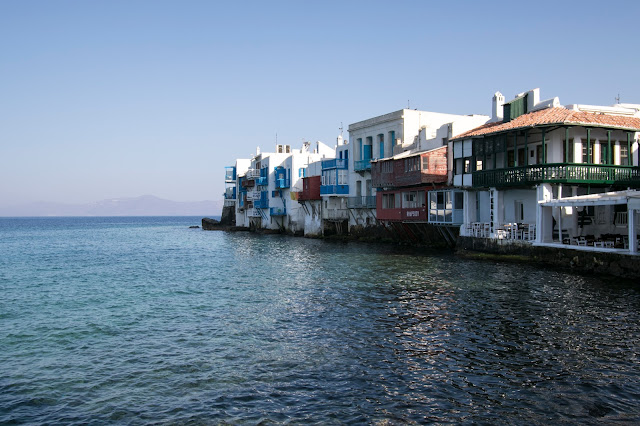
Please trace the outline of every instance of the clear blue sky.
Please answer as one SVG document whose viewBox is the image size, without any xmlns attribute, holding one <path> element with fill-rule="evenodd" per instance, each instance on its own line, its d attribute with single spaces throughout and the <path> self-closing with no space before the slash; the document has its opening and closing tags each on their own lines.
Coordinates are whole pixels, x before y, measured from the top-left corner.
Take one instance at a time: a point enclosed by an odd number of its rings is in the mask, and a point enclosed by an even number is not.
<svg viewBox="0 0 640 426">
<path fill-rule="evenodd" d="M 543 99 L 559 95 L 561 103 L 612 104 L 618 92 L 623 102 L 640 103 L 640 47 L 638 43 L 639 2 L 519 2 L 405 1 L 231 2 L 199 1 L 38 1 L 0 0 L 0 202 L 7 205 L 34 201 L 89 202 L 109 198 L 150 194 L 182 202 L 222 198 L 224 167 L 239 157 L 247 157 L 259 147 L 272 150 L 277 132 L 279 142 L 299 146 L 303 139 L 334 144 L 339 126 L 407 107 L 440 112 L 490 114 L 490 97 L 498 89 L 509 99 L 519 92 L 540 86 Z"/>
</svg>

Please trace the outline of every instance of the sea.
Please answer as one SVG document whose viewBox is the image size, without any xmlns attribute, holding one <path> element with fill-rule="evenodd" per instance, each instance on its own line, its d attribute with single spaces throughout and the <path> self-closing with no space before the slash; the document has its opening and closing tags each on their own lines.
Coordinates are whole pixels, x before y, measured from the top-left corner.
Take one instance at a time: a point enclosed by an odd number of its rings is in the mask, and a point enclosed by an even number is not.
<svg viewBox="0 0 640 426">
<path fill-rule="evenodd" d="M 76 217 L 72 218 L 0 218 L 0 424 L 431 424 L 640 424 L 640 289 L 637 282 L 580 275 L 533 265 L 462 259 L 452 254 L 391 245 L 329 241 L 239 232 L 205 231 L 189 227 L 201 224 L 198 217 Z"/>
</svg>

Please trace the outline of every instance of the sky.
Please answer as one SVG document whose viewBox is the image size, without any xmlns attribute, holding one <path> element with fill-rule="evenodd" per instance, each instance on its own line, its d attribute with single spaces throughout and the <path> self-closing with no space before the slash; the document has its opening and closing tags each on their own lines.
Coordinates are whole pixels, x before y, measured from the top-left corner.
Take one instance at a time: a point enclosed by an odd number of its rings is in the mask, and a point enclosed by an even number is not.
<svg viewBox="0 0 640 426">
<path fill-rule="evenodd" d="M 459 114 L 490 114 L 492 94 L 500 90 L 509 101 L 518 93 L 540 87 L 542 100 L 557 96 L 564 105 L 573 103 L 612 105 L 619 94 L 622 102 L 640 103 L 640 51 L 637 34 L 640 2 L 543 1 L 531 2 L 443 1 L 263 1 L 27 0 L 0 0 L 0 206 L 34 202 L 86 203 L 111 198 L 152 195 L 176 201 L 221 200 L 225 166 L 233 165 L 236 158 L 249 158 L 258 148 L 272 152 L 277 142 L 299 148 L 303 141 L 322 141 L 333 146 L 342 123 L 346 132 L 348 124 L 404 108 Z"/>
</svg>

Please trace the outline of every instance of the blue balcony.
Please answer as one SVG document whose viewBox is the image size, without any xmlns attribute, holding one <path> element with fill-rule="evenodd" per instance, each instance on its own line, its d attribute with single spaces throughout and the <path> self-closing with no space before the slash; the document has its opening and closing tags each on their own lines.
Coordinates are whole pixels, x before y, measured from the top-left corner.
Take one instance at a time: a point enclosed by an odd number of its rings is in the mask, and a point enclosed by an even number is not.
<svg viewBox="0 0 640 426">
<path fill-rule="evenodd" d="M 358 172 L 359 171 L 364 171 L 371 170 L 371 166 L 370 159 L 366 159 L 368 160 L 360 160 L 354 161 L 354 171 Z"/>
<path fill-rule="evenodd" d="M 282 178 L 278 178 L 280 179 L 276 179 L 275 183 L 276 189 L 280 189 L 289 188 L 290 186 L 290 179 Z"/>
<path fill-rule="evenodd" d="M 228 182 L 234 182 L 236 179 L 236 167 L 234 166 L 229 166 L 225 167 L 225 181 Z"/>
<path fill-rule="evenodd" d="M 256 185 L 261 186 L 267 186 L 268 184 L 268 177 L 260 177 L 256 179 Z"/>
<path fill-rule="evenodd" d="M 260 199 L 254 200 L 254 208 L 261 209 L 265 209 L 269 208 L 269 201 L 268 192 L 266 191 L 261 191 L 261 195 Z"/>
<path fill-rule="evenodd" d="M 320 194 L 323 195 L 348 195 L 349 193 L 349 186 L 347 185 L 321 185 L 320 188 Z"/>
<path fill-rule="evenodd" d="M 348 167 L 348 160 L 344 159 L 331 159 L 327 160 L 322 160 L 322 170 L 333 169 L 347 169 Z"/>
<path fill-rule="evenodd" d="M 273 216 L 285 216 L 286 214 L 286 208 L 284 207 L 274 207 L 270 208 L 270 215 Z"/>
</svg>

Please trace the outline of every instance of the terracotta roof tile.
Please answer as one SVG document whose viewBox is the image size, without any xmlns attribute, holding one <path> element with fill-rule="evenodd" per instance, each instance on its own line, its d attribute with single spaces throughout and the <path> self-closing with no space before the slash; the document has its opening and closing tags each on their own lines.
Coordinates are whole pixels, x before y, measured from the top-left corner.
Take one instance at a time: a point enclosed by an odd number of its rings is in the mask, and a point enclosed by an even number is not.
<svg viewBox="0 0 640 426">
<path fill-rule="evenodd" d="M 554 107 L 536 111 L 522 115 L 506 123 L 500 122 L 489 123 L 463 133 L 451 139 L 456 140 L 470 137 L 494 134 L 516 129 L 536 127 L 536 126 L 557 124 L 562 125 L 568 124 L 573 125 L 591 125 L 640 131 L 640 118 L 603 114 L 591 113 L 571 110 L 561 107 Z"/>
</svg>

